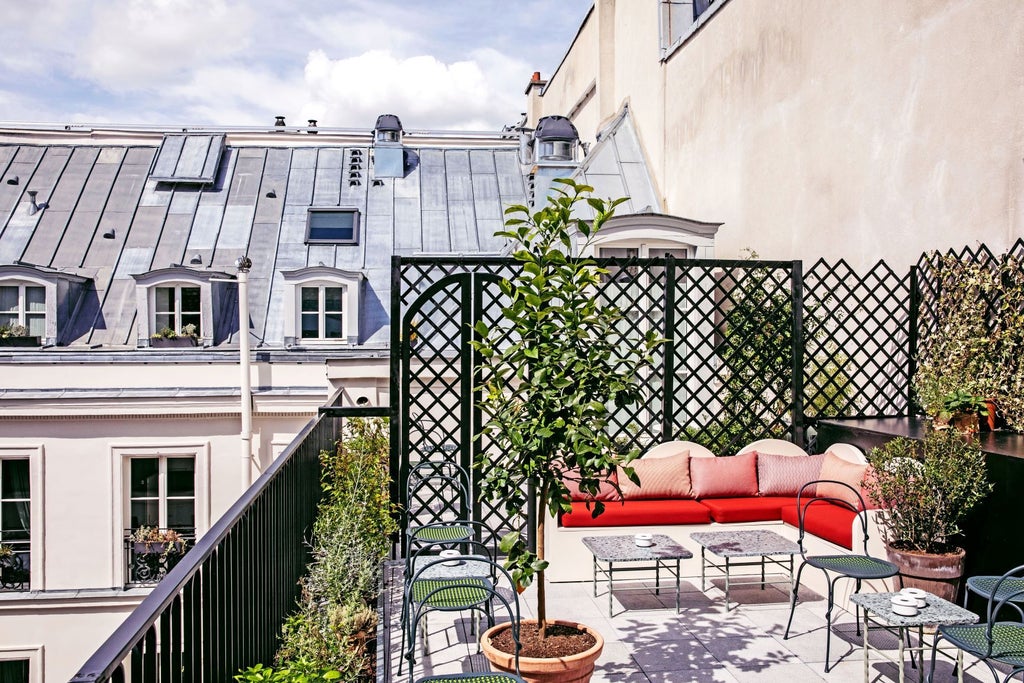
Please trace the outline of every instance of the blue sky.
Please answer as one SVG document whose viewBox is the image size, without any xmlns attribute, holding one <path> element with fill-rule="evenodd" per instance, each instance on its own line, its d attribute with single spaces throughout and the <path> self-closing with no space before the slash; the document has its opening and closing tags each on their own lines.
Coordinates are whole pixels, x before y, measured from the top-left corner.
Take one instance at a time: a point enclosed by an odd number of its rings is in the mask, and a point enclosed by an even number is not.
<svg viewBox="0 0 1024 683">
<path fill-rule="evenodd" d="M 494 0 L 38 0 L 6 3 L 0 29 L 0 121 L 48 122 L 258 125 L 271 124 L 275 115 L 286 115 L 289 125 L 304 125 L 308 118 L 318 119 L 321 126 L 371 128 L 378 113 L 397 113 L 407 129 L 493 130 L 516 121 L 525 104 L 524 90 L 533 70 L 549 76 L 563 56 L 593 0 L 527 0 L 513 3 Z"/>
</svg>

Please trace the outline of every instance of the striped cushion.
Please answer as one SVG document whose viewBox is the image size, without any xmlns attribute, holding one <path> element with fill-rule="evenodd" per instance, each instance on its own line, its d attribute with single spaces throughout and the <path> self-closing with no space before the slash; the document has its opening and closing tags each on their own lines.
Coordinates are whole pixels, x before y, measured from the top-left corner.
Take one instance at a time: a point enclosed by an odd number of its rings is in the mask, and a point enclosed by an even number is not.
<svg viewBox="0 0 1024 683">
<path fill-rule="evenodd" d="M 803 485 L 819 478 L 825 454 L 806 456 L 788 456 L 757 452 L 757 471 L 759 496 L 796 496 Z"/>
<path fill-rule="evenodd" d="M 691 498 L 690 463 L 689 450 L 669 457 L 642 458 L 629 463 L 640 481 L 640 487 L 633 483 L 620 468 L 617 476 L 624 500 L 653 499 L 674 499 Z"/>
</svg>

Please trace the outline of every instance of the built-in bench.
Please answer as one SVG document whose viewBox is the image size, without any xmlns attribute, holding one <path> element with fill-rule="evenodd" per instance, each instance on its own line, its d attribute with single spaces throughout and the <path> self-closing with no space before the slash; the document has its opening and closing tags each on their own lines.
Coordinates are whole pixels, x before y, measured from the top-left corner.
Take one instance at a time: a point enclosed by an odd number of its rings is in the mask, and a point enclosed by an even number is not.
<svg viewBox="0 0 1024 683">
<path fill-rule="evenodd" d="M 612 485 L 603 485 L 597 496 L 604 504 L 603 514 L 593 517 L 594 500 L 579 491 L 569 475 L 565 480 L 573 497 L 572 509 L 546 525 L 546 557 L 551 562 L 546 576 L 553 581 L 578 581 L 591 579 L 591 558 L 581 540 L 584 536 L 631 535 L 635 533 L 664 533 L 695 550 L 688 537 L 691 532 L 768 527 L 795 541 L 798 537 L 797 491 L 808 481 L 831 479 L 860 486 L 868 465 L 861 450 L 845 444 L 837 444 L 824 454 L 810 455 L 792 443 L 772 439 L 752 443 L 734 456 L 718 457 L 696 443 L 675 441 L 657 445 L 631 464 L 640 480 L 639 488 L 620 471 L 611 479 L 619 485 L 621 497 Z M 859 515 L 868 519 L 869 552 L 875 556 L 886 557 L 874 510 L 869 509 L 858 513 L 844 506 L 823 501 L 808 507 L 805 521 L 807 554 L 836 554 L 863 550 L 863 533 Z M 824 497 L 849 497 L 845 487 L 824 486 L 816 495 Z M 697 560 L 691 560 L 683 572 L 692 577 L 700 574 Z"/>
</svg>

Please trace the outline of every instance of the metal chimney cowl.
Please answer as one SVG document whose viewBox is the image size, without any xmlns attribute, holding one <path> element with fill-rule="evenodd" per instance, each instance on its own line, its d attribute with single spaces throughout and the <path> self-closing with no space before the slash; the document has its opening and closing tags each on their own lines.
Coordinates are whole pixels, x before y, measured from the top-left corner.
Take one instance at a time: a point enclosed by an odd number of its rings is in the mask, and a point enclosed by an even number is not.
<svg viewBox="0 0 1024 683">
<path fill-rule="evenodd" d="M 402 144 L 402 125 L 398 117 L 392 114 L 381 114 L 377 119 L 374 130 L 374 146 L 372 175 L 373 179 L 388 178 L 404 178 L 406 174 L 405 167 L 405 156 Z"/>
</svg>

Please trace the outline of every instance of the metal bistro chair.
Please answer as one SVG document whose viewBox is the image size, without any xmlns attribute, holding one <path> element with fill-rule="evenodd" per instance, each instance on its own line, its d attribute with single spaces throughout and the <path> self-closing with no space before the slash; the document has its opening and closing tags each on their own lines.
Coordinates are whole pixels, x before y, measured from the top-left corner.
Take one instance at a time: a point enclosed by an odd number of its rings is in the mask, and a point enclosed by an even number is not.
<svg viewBox="0 0 1024 683">
<path fill-rule="evenodd" d="M 471 538 L 479 531 L 478 525 L 467 518 L 462 518 L 455 512 L 468 509 L 469 496 L 468 473 L 457 464 L 449 462 L 422 461 L 413 467 L 409 474 L 406 499 L 408 524 L 406 530 L 405 557 L 408 558 L 412 549 L 417 547 L 435 545 L 449 546 Z"/>
<path fill-rule="evenodd" d="M 449 558 L 431 559 L 424 563 L 415 563 L 417 568 L 407 587 L 403 607 L 407 612 L 408 625 L 403 630 L 403 652 L 411 671 L 415 663 L 416 638 L 421 622 L 433 611 L 468 611 L 486 614 L 488 626 L 494 623 L 492 604 L 496 602 L 505 608 L 510 618 L 513 638 L 516 644 L 515 661 L 516 674 L 484 672 L 478 673 L 438 675 L 417 679 L 418 683 L 442 683 L 448 681 L 476 681 L 480 683 L 524 683 L 519 674 L 519 629 L 520 617 L 518 597 L 508 572 L 488 556 L 464 555 L 459 558 L 460 567 L 448 567 Z M 423 633 L 423 648 L 426 653 L 426 633 Z M 405 637 L 408 636 L 408 649 L 404 648 Z M 499 590 L 500 583 L 505 590 Z"/>
<path fill-rule="evenodd" d="M 798 591 L 803 570 L 808 566 L 823 570 L 828 587 L 826 618 L 827 626 L 826 636 L 825 673 L 830 671 L 831 618 L 834 605 L 835 584 L 842 578 L 853 579 L 856 583 L 856 591 L 860 590 L 863 581 L 889 578 L 898 574 L 898 568 L 893 563 L 871 556 L 867 550 L 868 534 L 867 517 L 862 513 L 865 509 L 863 498 L 855 488 L 846 483 L 833 480 L 817 480 L 803 485 L 798 492 L 797 501 L 799 528 L 798 543 L 802 558 L 791 597 L 791 609 L 783 640 L 788 639 L 797 600 Z M 821 555 L 807 555 L 804 542 L 807 511 L 812 505 L 833 503 L 854 511 L 861 523 L 864 540 L 863 554 Z M 837 484 L 849 489 L 858 502 L 858 507 L 843 499 L 832 497 L 817 497 L 810 495 L 819 483 Z M 855 606 L 857 633 L 860 636 L 860 625 L 859 606 Z M 811 493 L 806 491 L 813 486 Z"/>
<path fill-rule="evenodd" d="M 455 557 L 443 557 L 438 554 L 443 547 L 429 545 L 413 548 L 405 560 L 402 607 L 400 621 L 403 632 L 403 641 L 402 650 L 404 651 L 405 630 L 408 626 L 407 619 L 411 605 L 435 588 L 441 586 L 443 581 L 471 579 L 488 579 L 493 583 L 496 579 L 496 573 L 489 565 L 496 564 L 497 546 L 492 534 L 490 547 L 482 541 L 474 539 L 464 539 L 458 543 L 462 553 Z M 487 562 L 467 566 L 464 557 L 484 558 Z M 420 570 L 429 565 L 433 567 L 432 571 L 421 574 Z M 420 583 L 413 587 L 416 578 Z"/>
<path fill-rule="evenodd" d="M 937 647 L 940 640 L 944 639 L 954 646 L 984 661 L 992 673 L 995 680 L 999 682 L 999 672 L 994 668 L 993 662 L 1009 665 L 1012 669 L 1001 679 L 1004 683 L 1017 674 L 1024 672 L 1024 610 L 1018 603 L 1024 600 L 1024 566 L 1019 566 L 998 577 L 972 577 L 968 582 L 975 580 L 972 589 L 987 597 L 986 622 L 976 624 L 940 625 L 933 641 L 930 667 L 927 679 L 928 683 L 933 683 Z M 1003 607 L 1009 607 L 1016 611 L 1021 621 L 995 621 Z M 986 593 L 978 589 L 988 586 Z"/>
</svg>

